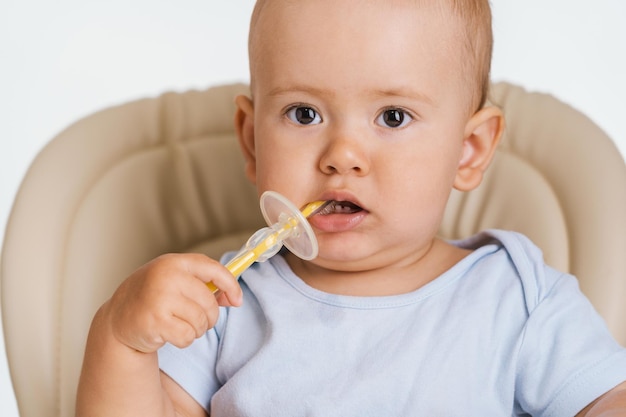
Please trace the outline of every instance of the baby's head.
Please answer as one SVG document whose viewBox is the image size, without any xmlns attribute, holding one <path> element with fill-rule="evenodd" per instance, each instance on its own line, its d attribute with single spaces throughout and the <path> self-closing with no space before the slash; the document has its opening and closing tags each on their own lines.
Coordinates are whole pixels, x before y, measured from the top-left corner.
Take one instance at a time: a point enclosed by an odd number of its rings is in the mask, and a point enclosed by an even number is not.
<svg viewBox="0 0 626 417">
<path fill-rule="evenodd" d="M 281 193 L 299 206 L 314 200 L 342 200 L 341 210 L 330 216 L 315 216 L 311 219 L 320 245 L 320 254 L 314 262 L 332 270 L 364 271 L 403 261 L 429 248 L 438 230 L 452 187 L 464 191 L 474 189 L 481 181 L 503 127 L 501 111 L 492 107 L 483 107 L 488 86 L 491 49 L 491 21 L 488 0 L 259 0 L 253 15 L 250 36 L 251 97 L 237 97 L 236 125 L 246 164 L 246 174 L 261 193 L 269 189 Z"/>
<path fill-rule="evenodd" d="M 439 14 L 439 18 L 457 23 L 454 37 L 456 43 L 440 45 L 457 58 L 455 69 L 463 76 L 463 87 L 471 93 L 469 100 L 470 108 L 475 111 L 481 108 L 486 102 L 488 93 L 493 44 L 491 8 L 488 0 L 363 0 L 361 1 L 344 1 L 343 9 L 358 8 L 365 4 L 375 5 L 376 7 L 393 9 L 407 4 L 415 8 L 429 9 Z M 291 9 L 291 13 L 297 13 L 297 9 L 305 5 L 309 6 L 316 5 L 323 10 L 327 8 L 327 3 L 323 1 L 301 2 L 297 0 L 257 0 L 251 19 L 249 39 L 249 49 L 251 84 L 253 91 L 258 72 L 263 71 L 264 57 L 268 50 L 281 42 L 280 32 L 281 28 L 276 19 L 277 10 Z M 302 38 L 302 46 L 306 47 L 308 43 L 315 42 L 315 37 Z M 437 42 L 439 39 L 415 39 L 415 43 L 424 42 Z M 318 64 L 323 65 L 324 57 L 320 55 Z M 377 27 L 370 27 L 366 29 L 376 32 Z M 333 12 L 329 10 L 327 14 L 330 19 Z M 330 3 L 343 3 L 335 0 Z M 393 25 L 393 21 L 388 21 L 387 24 Z M 358 43 L 359 39 L 355 37 L 354 42 Z"/>
</svg>

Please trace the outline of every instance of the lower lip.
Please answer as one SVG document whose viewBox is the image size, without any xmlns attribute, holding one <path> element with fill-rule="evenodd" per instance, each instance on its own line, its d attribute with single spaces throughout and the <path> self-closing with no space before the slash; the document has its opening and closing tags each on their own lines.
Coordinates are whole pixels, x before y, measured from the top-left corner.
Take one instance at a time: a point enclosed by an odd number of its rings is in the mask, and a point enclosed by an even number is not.
<svg viewBox="0 0 626 417">
<path fill-rule="evenodd" d="M 324 232 L 343 232 L 351 230 L 358 226 L 363 221 L 367 215 L 367 211 L 359 211 L 359 212 L 348 214 L 315 215 L 309 218 L 308 220 L 311 225 L 318 230 Z"/>
</svg>

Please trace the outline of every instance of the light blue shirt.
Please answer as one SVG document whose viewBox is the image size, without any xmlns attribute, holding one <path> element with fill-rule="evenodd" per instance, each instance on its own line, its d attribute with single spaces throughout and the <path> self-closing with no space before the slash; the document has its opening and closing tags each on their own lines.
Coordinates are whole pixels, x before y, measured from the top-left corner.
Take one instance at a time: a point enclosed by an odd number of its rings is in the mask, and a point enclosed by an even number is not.
<svg viewBox="0 0 626 417">
<path fill-rule="evenodd" d="M 328 294 L 309 287 L 292 272 L 281 255 L 254 266 L 241 277 L 244 299 L 243 307 L 223 309 L 216 327 L 183 350 L 166 344 L 159 352 L 160 367 L 215 417 L 222 416 L 427 416 L 572 416 L 609 389 L 626 380 L 626 351 L 612 339 L 603 321 L 580 291 L 576 279 L 544 265 L 541 252 L 527 238 L 512 232 L 491 231 L 455 244 L 475 251 L 438 278 L 414 292 L 396 296 L 356 297 Z"/>
</svg>

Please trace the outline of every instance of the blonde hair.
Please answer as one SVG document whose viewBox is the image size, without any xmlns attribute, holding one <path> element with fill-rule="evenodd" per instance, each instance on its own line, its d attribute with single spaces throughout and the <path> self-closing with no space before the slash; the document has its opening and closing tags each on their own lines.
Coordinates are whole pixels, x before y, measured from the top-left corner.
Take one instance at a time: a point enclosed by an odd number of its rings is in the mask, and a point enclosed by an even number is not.
<svg viewBox="0 0 626 417">
<path fill-rule="evenodd" d="M 464 37 L 463 41 L 468 60 L 463 60 L 463 73 L 467 75 L 469 83 L 473 83 L 478 87 L 474 91 L 472 102 L 476 105 L 475 110 L 482 108 L 486 102 L 489 90 L 491 65 L 493 45 L 492 16 L 489 0 L 445 0 L 452 4 L 452 9 L 465 23 Z"/>
<path fill-rule="evenodd" d="M 464 24 L 463 39 L 462 39 L 467 59 L 461 59 L 462 65 L 461 69 L 469 85 L 476 86 L 472 89 L 471 106 L 475 112 L 484 106 L 488 96 L 493 45 L 492 22 L 492 16 L 489 0 L 414 0 L 417 6 L 433 1 L 435 6 L 439 6 L 441 13 L 448 13 L 452 11 Z M 270 0 L 257 0 L 251 18 L 248 45 L 249 49 L 251 84 L 254 83 L 253 67 L 258 59 L 254 52 L 255 47 L 254 42 L 257 35 L 256 28 L 263 9 Z"/>
</svg>

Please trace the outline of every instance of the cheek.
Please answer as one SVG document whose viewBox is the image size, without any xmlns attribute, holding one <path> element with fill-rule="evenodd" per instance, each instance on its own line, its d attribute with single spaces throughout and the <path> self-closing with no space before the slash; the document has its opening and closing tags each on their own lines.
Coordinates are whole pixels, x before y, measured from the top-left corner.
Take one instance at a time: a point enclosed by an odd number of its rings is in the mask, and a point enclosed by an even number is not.
<svg viewBox="0 0 626 417">
<path fill-rule="evenodd" d="M 444 209 L 455 180 L 460 152 L 460 146 L 456 147 L 420 147 L 418 151 L 405 149 L 404 152 L 394 152 L 387 155 L 385 159 L 380 159 L 377 171 L 385 174 L 378 177 L 378 183 L 377 187 L 389 202 L 396 201 L 398 205 L 408 207 L 408 211 L 415 210 L 416 214 L 436 213 Z"/>
<path fill-rule="evenodd" d="M 436 140 L 426 139 L 432 143 L 420 144 L 414 144 L 396 149 L 389 147 L 385 150 L 381 149 L 379 161 L 380 170 L 387 172 L 385 180 L 392 184 L 397 183 L 401 186 L 420 189 L 442 189 L 452 185 L 457 170 L 462 148 L 462 140 L 448 140 L 451 146 L 443 145 Z"/>
<path fill-rule="evenodd" d="M 395 187 L 387 187 L 384 192 L 384 196 L 380 195 L 379 204 L 384 204 L 388 207 L 382 209 L 389 231 L 406 237 L 411 243 L 417 236 L 433 236 L 438 231 L 449 196 L 452 187 L 447 180 L 436 179 L 430 176 L 428 172 L 424 173 L 420 172 L 405 179 L 401 184 L 398 180 Z"/>
<path fill-rule="evenodd" d="M 292 146 L 286 146 L 276 141 L 268 141 L 258 148 L 257 157 L 257 187 L 260 192 L 271 190 L 287 195 L 293 195 L 293 191 L 303 187 L 306 183 L 310 182 L 311 176 L 310 168 L 312 163 L 312 159 L 308 152 Z"/>
</svg>

